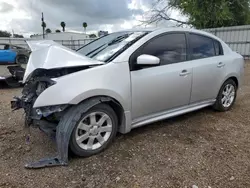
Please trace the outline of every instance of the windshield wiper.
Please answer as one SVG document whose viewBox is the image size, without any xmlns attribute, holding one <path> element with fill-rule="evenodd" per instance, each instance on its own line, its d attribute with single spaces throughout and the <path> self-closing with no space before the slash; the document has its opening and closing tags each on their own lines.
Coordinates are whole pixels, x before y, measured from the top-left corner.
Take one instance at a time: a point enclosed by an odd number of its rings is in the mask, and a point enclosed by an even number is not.
<svg viewBox="0 0 250 188">
<path fill-rule="evenodd" d="M 107 44 L 104 44 L 95 49 L 86 54 L 85 56 L 87 56 L 91 54 L 101 48 Z"/>
<path fill-rule="evenodd" d="M 123 35 L 118 37 L 109 42 L 108 45 L 112 45 L 120 42 L 129 37 L 131 34 L 125 34 Z"/>
<path fill-rule="evenodd" d="M 88 56 L 93 53 L 95 53 L 89 57 L 92 58 L 94 57 L 99 53 L 105 49 L 109 46 L 120 42 L 129 37 L 129 35 L 132 35 L 130 34 L 126 34 L 121 36 L 120 36 L 114 39 L 109 42 L 104 44 L 97 48 L 86 54 L 86 56 Z"/>
<path fill-rule="evenodd" d="M 108 46 L 118 43 L 122 41 L 127 38 L 130 34 L 127 34 L 120 36 L 114 39 L 109 42 L 104 44 L 93 50 L 87 53 L 85 56 L 88 56 L 93 53 L 96 52 L 95 54 L 91 56 L 91 58 L 95 56 L 97 54 L 103 50 Z M 107 46 L 103 48 L 101 47 L 105 46 L 106 44 Z M 99 50 L 100 49 L 102 50 Z M 97 51 L 98 50 L 100 51 Z"/>
</svg>

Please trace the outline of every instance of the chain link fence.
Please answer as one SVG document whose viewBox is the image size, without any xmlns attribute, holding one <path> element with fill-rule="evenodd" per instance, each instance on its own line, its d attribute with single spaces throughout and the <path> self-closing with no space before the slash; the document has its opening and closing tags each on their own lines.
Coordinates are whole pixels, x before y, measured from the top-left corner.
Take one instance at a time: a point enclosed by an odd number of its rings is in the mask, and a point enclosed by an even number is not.
<svg viewBox="0 0 250 188">
<path fill-rule="evenodd" d="M 220 38 L 224 41 L 230 46 L 232 50 L 236 51 L 242 55 L 246 59 L 250 59 L 250 25 L 245 25 L 243 26 L 225 27 L 219 28 L 205 29 L 203 30 L 213 34 Z M 90 42 L 95 39 L 83 39 L 79 40 L 54 40 L 54 41 L 74 50 L 75 50 L 86 44 Z M 28 46 L 25 41 L 32 40 L 36 40 L 38 39 L 34 39 L 26 38 L 28 39 L 8 38 L 0 38 L 0 43 L 9 43 L 15 45 L 21 46 L 27 48 L 28 48 Z"/>
</svg>

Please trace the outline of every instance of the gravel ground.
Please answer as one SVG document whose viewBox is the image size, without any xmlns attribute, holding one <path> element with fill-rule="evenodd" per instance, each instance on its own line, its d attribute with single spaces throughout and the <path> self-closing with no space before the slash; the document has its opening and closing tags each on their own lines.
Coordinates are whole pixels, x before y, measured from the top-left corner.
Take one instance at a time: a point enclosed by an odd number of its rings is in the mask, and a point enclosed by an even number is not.
<svg viewBox="0 0 250 188">
<path fill-rule="evenodd" d="M 10 74 L 7 68 L 7 66 L 10 66 L 8 65 L 0 65 L 0 76 L 8 76 Z"/>
<path fill-rule="evenodd" d="M 229 188 L 244 187 L 250 187 L 250 128 L 249 124 L 250 120 L 250 84 L 248 81 L 250 78 L 250 64 L 246 64 L 245 83 L 238 96 L 235 106 L 231 111 L 224 113 L 215 112 L 210 108 L 205 109 L 168 120 L 163 121 L 133 130 L 129 134 L 123 135 L 118 135 L 116 140 L 110 148 L 99 155 L 88 158 L 74 158 L 70 160 L 69 166 L 65 167 L 56 167 L 37 170 L 26 170 L 23 166 L 26 162 L 36 160 L 48 156 L 53 156 L 55 153 L 55 143 L 38 130 L 31 130 L 32 137 L 29 144 L 25 143 L 23 124 L 23 113 L 20 111 L 10 112 L 9 102 L 13 96 L 20 93 L 20 89 L 1 89 L 0 96 L 0 187 L 73 187 L 75 188 L 86 187 L 188 187 L 214 188 L 216 187 Z"/>
</svg>

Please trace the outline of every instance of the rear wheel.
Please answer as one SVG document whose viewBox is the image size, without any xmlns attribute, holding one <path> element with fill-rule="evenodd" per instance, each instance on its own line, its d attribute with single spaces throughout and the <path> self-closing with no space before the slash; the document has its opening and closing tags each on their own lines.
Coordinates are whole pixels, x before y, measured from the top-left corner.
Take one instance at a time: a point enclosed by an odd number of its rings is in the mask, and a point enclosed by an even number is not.
<svg viewBox="0 0 250 188">
<path fill-rule="evenodd" d="M 109 105 L 103 104 L 98 104 L 86 112 L 82 114 L 80 118 L 78 119 L 74 129 L 71 135 L 69 146 L 73 153 L 79 156 L 87 157 L 98 153 L 106 149 L 116 136 L 118 123 L 117 117 L 113 109 Z"/>
<path fill-rule="evenodd" d="M 235 82 L 231 79 L 230 79 L 226 81 L 222 86 L 217 97 L 217 100 L 213 107 L 214 107 L 215 110 L 222 111 L 222 112 L 227 111 L 231 109 L 236 99 L 237 93 L 237 87 Z"/>
</svg>

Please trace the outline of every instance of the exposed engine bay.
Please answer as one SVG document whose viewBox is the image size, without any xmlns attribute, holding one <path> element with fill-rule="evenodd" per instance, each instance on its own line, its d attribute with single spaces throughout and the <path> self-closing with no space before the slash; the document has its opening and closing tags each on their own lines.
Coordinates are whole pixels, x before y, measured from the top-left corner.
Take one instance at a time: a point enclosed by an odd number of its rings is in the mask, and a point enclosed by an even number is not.
<svg viewBox="0 0 250 188">
<path fill-rule="evenodd" d="M 39 121 L 35 120 L 43 120 L 43 125 L 46 121 L 49 124 L 55 123 L 54 124 L 58 123 L 60 119 L 60 114 L 70 105 L 58 105 L 54 106 L 42 107 L 38 109 L 33 109 L 33 105 L 39 95 L 45 90 L 56 83 L 52 78 L 57 78 L 63 76 L 79 71 L 86 69 L 92 66 L 83 66 L 79 67 L 73 67 L 53 69 L 48 70 L 42 69 L 37 69 L 30 75 L 28 80 L 26 84 L 24 85 L 21 97 L 15 97 L 15 100 L 11 102 L 11 109 L 16 110 L 23 108 L 26 114 L 25 121 L 25 126 L 39 126 Z"/>
</svg>

